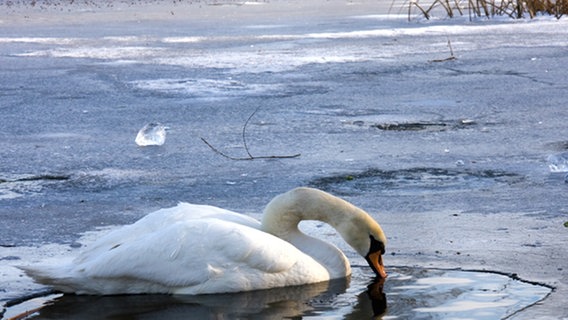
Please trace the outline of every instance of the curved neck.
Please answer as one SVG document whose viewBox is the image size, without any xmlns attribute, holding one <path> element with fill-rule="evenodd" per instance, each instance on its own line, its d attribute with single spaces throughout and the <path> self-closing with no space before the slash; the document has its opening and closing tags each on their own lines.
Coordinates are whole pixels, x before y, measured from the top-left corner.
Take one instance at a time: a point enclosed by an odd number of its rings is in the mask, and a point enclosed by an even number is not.
<svg viewBox="0 0 568 320">
<path fill-rule="evenodd" d="M 342 276 L 350 274 L 349 264 L 344 254 L 333 245 L 318 239 L 313 238 L 304 234 L 299 230 L 298 225 L 302 220 L 317 220 L 327 223 L 337 230 L 344 240 L 354 248 L 359 247 L 354 242 L 352 235 L 358 233 L 358 225 L 368 216 L 364 211 L 341 199 L 318 190 L 306 188 L 298 188 L 274 198 L 265 209 L 262 220 L 262 230 L 290 242 L 300 250 L 312 257 L 330 270 L 341 270 Z M 332 277 L 337 277 L 337 271 L 333 272 Z"/>
<path fill-rule="evenodd" d="M 286 240 L 289 234 L 299 232 L 298 225 L 302 220 L 317 220 L 327 223 L 339 232 L 344 239 L 349 243 L 349 239 L 348 234 L 359 220 L 364 219 L 367 215 L 364 211 L 356 207 L 348 202 L 318 190 L 306 188 L 299 188 L 275 197 L 265 208 L 262 220 L 262 229 L 266 232 L 273 234 Z"/>
</svg>

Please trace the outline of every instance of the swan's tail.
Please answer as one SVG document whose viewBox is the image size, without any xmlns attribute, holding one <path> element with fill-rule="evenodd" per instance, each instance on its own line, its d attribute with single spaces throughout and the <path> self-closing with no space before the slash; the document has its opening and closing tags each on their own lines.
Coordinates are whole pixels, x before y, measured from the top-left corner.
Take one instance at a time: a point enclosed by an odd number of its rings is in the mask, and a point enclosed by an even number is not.
<svg viewBox="0 0 568 320">
<path fill-rule="evenodd" d="M 37 265 L 33 266 L 18 266 L 18 268 L 24 271 L 26 275 L 32 278 L 37 283 L 49 286 L 58 291 L 69 293 L 75 291 L 72 287 L 73 280 L 72 271 L 68 267 L 59 265 Z"/>
</svg>

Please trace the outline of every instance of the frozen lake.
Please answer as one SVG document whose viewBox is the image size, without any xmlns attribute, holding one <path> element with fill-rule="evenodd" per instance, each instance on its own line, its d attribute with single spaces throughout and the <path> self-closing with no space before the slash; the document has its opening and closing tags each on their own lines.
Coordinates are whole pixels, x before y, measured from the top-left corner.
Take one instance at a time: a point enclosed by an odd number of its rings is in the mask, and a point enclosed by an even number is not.
<svg viewBox="0 0 568 320">
<path fill-rule="evenodd" d="M 0 220 L 0 298 L 1 302 L 40 289 L 13 267 L 80 250 L 82 234 L 136 221 L 146 213 L 184 201 L 217 205 L 259 218 L 264 205 L 275 195 L 300 185 L 315 186 L 343 197 L 375 214 L 388 236 L 386 264 L 417 267 L 481 269 L 502 272 L 557 288 L 545 301 L 516 315 L 520 318 L 568 316 L 563 300 L 568 290 L 567 254 L 568 228 L 566 168 L 560 163 L 568 149 L 567 66 L 568 20 L 544 17 L 529 21 L 487 20 L 471 21 L 464 19 L 408 22 L 406 15 L 388 14 L 388 4 L 334 2 L 302 4 L 278 1 L 272 3 L 235 5 L 159 5 L 107 8 L 75 7 L 71 10 L 11 8 L 0 15 Z M 139 130 L 152 121 L 168 127 L 164 145 L 140 148 L 134 141 Z M 217 154 L 202 141 L 201 137 L 221 152 L 234 157 L 248 157 L 242 140 L 244 124 L 248 150 L 254 157 L 301 154 L 296 158 L 234 161 Z M 354 252 L 328 231 L 313 231 L 337 242 L 354 264 L 362 264 Z M 449 42 L 456 60 L 443 60 L 450 57 Z M 363 274 L 352 282 L 366 283 Z"/>
</svg>

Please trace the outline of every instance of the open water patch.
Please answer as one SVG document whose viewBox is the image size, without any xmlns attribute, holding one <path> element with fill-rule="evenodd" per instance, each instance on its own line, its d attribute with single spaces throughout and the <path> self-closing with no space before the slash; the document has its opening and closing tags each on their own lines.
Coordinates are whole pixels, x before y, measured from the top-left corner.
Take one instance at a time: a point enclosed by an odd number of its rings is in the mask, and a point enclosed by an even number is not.
<svg viewBox="0 0 568 320">
<path fill-rule="evenodd" d="M 389 120 L 388 119 L 375 121 L 356 120 L 352 121 L 343 121 L 343 125 L 351 125 L 360 127 L 364 126 L 383 131 L 393 131 L 397 132 L 410 131 L 438 132 L 463 129 L 472 128 L 479 124 L 475 121 L 467 118 L 462 119 L 444 120 L 429 119 L 431 120 L 411 119 Z"/>
<path fill-rule="evenodd" d="M 151 173 L 139 170 L 127 170 L 111 168 L 106 168 L 101 170 L 81 171 L 64 173 L 42 174 L 6 174 L 0 175 L 0 200 L 12 199 L 39 194 L 47 190 L 80 190 L 94 192 L 111 189 L 115 188 L 122 185 L 139 183 L 147 179 L 153 180 L 157 178 Z"/>
<path fill-rule="evenodd" d="M 550 149 L 556 151 L 568 151 L 568 141 L 556 141 L 554 142 L 550 142 L 545 144 L 544 146 L 546 149 Z"/>
<path fill-rule="evenodd" d="M 372 123 L 371 127 L 386 131 L 444 131 L 458 129 L 462 129 L 476 124 L 474 120 L 468 119 L 459 119 L 461 120 L 447 121 L 430 121 L 398 122 L 389 122 L 373 124 Z"/>
<path fill-rule="evenodd" d="M 26 194 L 37 193 L 41 192 L 45 187 L 60 183 L 67 181 L 71 178 L 69 175 L 61 174 L 42 174 L 38 175 L 28 174 L 11 174 L 9 175 L 0 175 L 0 200 L 12 199 L 21 197 Z"/>
<path fill-rule="evenodd" d="M 437 132 L 477 128 L 480 130 L 486 130 L 485 127 L 494 124 L 483 122 L 470 118 L 445 119 L 441 114 L 430 112 L 424 112 L 402 113 L 396 110 L 385 110 L 369 108 L 358 109 L 342 105 L 333 105 L 333 104 L 305 110 L 301 113 L 335 116 L 342 117 L 341 124 L 347 126 L 369 128 L 382 131 L 405 132 L 423 131 L 426 132 Z M 434 103 L 438 102 L 441 105 L 446 105 L 452 103 L 445 101 L 432 101 L 429 103 Z"/>
<path fill-rule="evenodd" d="M 487 169 L 449 168 L 421 167 L 396 170 L 369 169 L 363 172 L 342 174 L 317 178 L 311 181 L 308 185 L 339 195 L 351 195 L 369 191 L 379 191 L 411 194 L 427 192 L 450 192 L 462 190 L 473 190 L 487 189 L 502 185 L 510 185 L 522 182 L 524 177 L 518 174 L 504 171 Z"/>
<path fill-rule="evenodd" d="M 390 267 L 388 279 L 380 281 L 375 280 L 369 267 L 354 266 L 352 278 L 308 285 L 239 293 L 191 296 L 153 295 L 92 296 L 63 295 L 48 291 L 6 303 L 5 318 L 46 319 L 193 319 L 223 318 L 228 319 L 245 318 L 266 319 L 298 318 L 307 319 L 445 319 L 452 318 L 485 319 L 503 319 L 530 307 L 547 297 L 553 288 L 523 281 L 514 276 L 499 273 L 402 267 Z"/>
</svg>

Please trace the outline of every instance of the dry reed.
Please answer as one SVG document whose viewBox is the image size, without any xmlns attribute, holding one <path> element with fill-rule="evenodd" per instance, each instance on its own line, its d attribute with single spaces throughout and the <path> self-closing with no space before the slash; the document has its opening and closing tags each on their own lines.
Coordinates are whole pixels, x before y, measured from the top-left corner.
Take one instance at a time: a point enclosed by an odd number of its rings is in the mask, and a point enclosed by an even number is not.
<svg viewBox="0 0 568 320">
<path fill-rule="evenodd" d="M 457 14 L 462 15 L 467 12 L 470 18 L 479 17 L 506 16 L 518 19 L 528 17 L 533 18 L 539 15 L 549 15 L 558 18 L 568 14 L 568 0 L 435 0 L 424 5 L 420 4 L 418 0 L 410 0 L 408 7 L 408 18 L 411 19 L 413 9 L 418 9 L 426 19 L 430 19 L 433 11 L 441 11 L 446 13 L 449 18 L 453 17 Z"/>
</svg>

